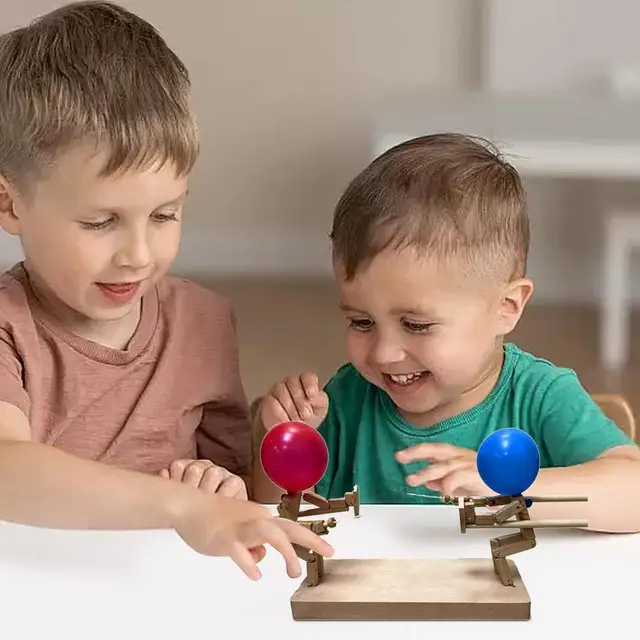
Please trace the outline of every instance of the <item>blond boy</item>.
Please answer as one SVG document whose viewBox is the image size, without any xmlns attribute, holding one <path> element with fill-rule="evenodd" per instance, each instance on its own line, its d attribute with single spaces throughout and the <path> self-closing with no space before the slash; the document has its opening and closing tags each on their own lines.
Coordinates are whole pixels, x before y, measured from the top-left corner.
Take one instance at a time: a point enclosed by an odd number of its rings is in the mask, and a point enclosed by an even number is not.
<svg viewBox="0 0 640 640">
<path fill-rule="evenodd" d="M 410 140 L 384 153 L 354 179 L 338 203 L 331 232 L 335 271 L 346 328 L 348 364 L 344 364 L 322 390 L 314 373 L 293 376 L 274 385 L 261 404 L 260 415 L 267 429 L 286 419 L 303 420 L 318 428 L 329 444 L 329 468 L 316 490 L 327 497 L 338 496 L 358 483 L 364 503 L 438 503 L 440 494 L 467 495 L 491 494 L 478 475 L 474 456 L 484 437 L 501 427 L 519 427 L 535 438 L 541 453 L 541 470 L 529 494 L 587 494 L 588 504 L 560 505 L 565 514 L 588 518 L 590 528 L 615 531 L 640 531 L 640 453 L 638 447 L 601 412 L 573 372 L 526 353 L 504 339 L 517 325 L 534 287 L 525 274 L 530 235 L 524 193 L 518 174 L 489 144 L 459 134 L 441 134 Z M 557 509 L 557 505 L 536 507 L 536 511 Z"/>
<path fill-rule="evenodd" d="M 260 576 L 257 565 L 269 543 L 285 556 L 289 575 L 298 576 L 301 568 L 292 541 L 329 555 L 332 547 L 298 524 L 278 519 L 247 499 L 251 462 L 251 434 L 245 397 L 240 380 L 234 322 L 228 303 L 216 294 L 167 274 L 177 252 L 189 175 L 198 155 L 197 129 L 189 105 L 189 77 L 185 67 L 150 24 L 113 3 L 83 2 L 65 6 L 0 37 L 0 226 L 21 241 L 26 259 L 0 277 L 0 519 L 38 526 L 105 529 L 174 528 L 186 542 L 201 553 L 230 556 L 252 579 Z"/>
</svg>

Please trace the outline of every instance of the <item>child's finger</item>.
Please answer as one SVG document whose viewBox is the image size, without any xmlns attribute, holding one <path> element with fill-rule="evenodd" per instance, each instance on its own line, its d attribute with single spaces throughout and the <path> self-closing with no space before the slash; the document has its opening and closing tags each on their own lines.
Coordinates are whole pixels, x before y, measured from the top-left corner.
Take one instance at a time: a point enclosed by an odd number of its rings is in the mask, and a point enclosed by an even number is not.
<svg viewBox="0 0 640 640">
<path fill-rule="evenodd" d="M 240 541 L 234 543 L 233 548 L 230 550 L 229 555 L 233 562 L 252 580 L 257 580 L 261 578 L 261 573 L 257 565 L 258 561 L 252 551 L 246 548 Z"/>
<path fill-rule="evenodd" d="M 443 462 L 434 463 L 421 470 L 407 476 L 405 481 L 411 486 L 416 486 L 442 479 L 462 468 L 467 468 L 469 464 L 467 460 L 460 458 L 453 459 Z"/>
<path fill-rule="evenodd" d="M 438 481 L 433 481 L 426 484 L 425 486 L 429 489 L 442 495 L 449 495 L 442 489 L 442 485 L 441 481 L 437 480 Z"/>
<path fill-rule="evenodd" d="M 329 544 L 327 540 L 311 531 L 311 529 L 303 526 L 296 522 L 283 518 L 279 518 L 275 520 L 284 531 L 292 542 L 323 556 L 331 557 L 334 553 L 333 547 Z"/>
<path fill-rule="evenodd" d="M 467 450 L 445 443 L 422 443 L 397 452 L 395 457 L 398 462 L 407 463 L 418 461 L 427 461 L 436 462 L 449 460 L 453 458 L 458 458 L 466 454 Z"/>
<path fill-rule="evenodd" d="M 233 498 L 242 499 L 242 498 L 247 499 L 246 488 L 242 479 L 237 476 L 231 474 L 221 481 L 217 487 L 217 493 L 222 496 Z"/>
<path fill-rule="evenodd" d="M 298 418 L 303 420 L 312 416 L 313 412 L 311 404 L 308 399 L 306 391 L 304 387 L 302 377 L 299 376 L 290 378 L 286 381 L 286 385 L 293 402 Z"/>
<path fill-rule="evenodd" d="M 282 381 L 276 384 L 273 389 L 272 392 L 273 397 L 279 402 L 287 416 L 286 420 L 300 421 L 301 418 L 296 407 L 293 397 L 288 385 L 288 380 L 286 381 Z"/>
<path fill-rule="evenodd" d="M 323 391 L 319 391 L 312 399 L 311 402 L 315 415 L 324 415 L 328 409 L 329 403 L 329 398 L 327 393 Z"/>
<path fill-rule="evenodd" d="M 266 555 L 266 548 L 263 544 L 249 549 L 249 551 L 256 564 L 262 561 Z"/>
<path fill-rule="evenodd" d="M 281 423 L 289 421 L 291 419 L 280 401 L 273 395 L 267 395 L 262 402 L 260 412 L 260 416 L 265 429 L 268 430 Z"/>
<path fill-rule="evenodd" d="M 222 484 L 232 476 L 225 468 L 212 464 L 197 468 L 193 473 L 193 482 L 200 488 L 210 493 L 214 493 L 218 492 Z M 185 473 L 185 481 L 190 480 L 189 469 Z"/>
<path fill-rule="evenodd" d="M 271 519 L 263 519 L 249 523 L 241 532 L 239 538 L 245 547 L 252 548 L 260 544 L 268 544 L 281 554 L 285 561 L 288 575 L 293 578 L 299 577 L 301 573 L 300 562 L 292 543 L 283 528 L 279 526 L 279 522 L 277 518 Z M 302 528 L 300 524 L 287 521 L 298 526 Z"/>
<path fill-rule="evenodd" d="M 440 485 L 442 494 L 455 496 L 459 494 L 463 495 L 467 495 L 467 490 L 473 481 L 472 474 L 468 468 L 464 467 L 456 470 L 442 479 Z"/>
<path fill-rule="evenodd" d="M 182 481 L 184 473 L 188 465 L 193 461 L 189 459 L 179 459 L 172 462 L 168 469 L 170 478 Z"/>
</svg>

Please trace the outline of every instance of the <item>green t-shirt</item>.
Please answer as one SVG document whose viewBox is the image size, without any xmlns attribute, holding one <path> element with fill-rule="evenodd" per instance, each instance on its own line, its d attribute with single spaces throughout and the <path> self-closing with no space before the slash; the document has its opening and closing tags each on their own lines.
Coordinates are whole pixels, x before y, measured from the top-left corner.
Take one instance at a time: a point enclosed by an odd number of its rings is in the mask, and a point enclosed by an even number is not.
<svg viewBox="0 0 640 640">
<path fill-rule="evenodd" d="M 428 428 L 415 428 L 404 420 L 387 394 L 361 376 L 351 364 L 343 365 L 325 387 L 330 402 L 328 415 L 319 428 L 329 447 L 329 462 L 327 472 L 316 488 L 317 493 L 327 498 L 339 498 L 358 484 L 362 503 L 403 504 L 440 502 L 438 494 L 423 487 L 408 487 L 404 477 L 426 466 L 426 462 L 399 464 L 393 456 L 397 451 L 424 442 L 447 443 L 477 451 L 485 437 L 500 428 L 517 427 L 530 434 L 539 447 L 541 468 L 570 466 L 594 459 L 612 446 L 634 444 L 618 426 L 604 415 L 572 370 L 555 366 L 549 362 L 525 352 L 512 344 L 506 344 L 503 367 L 497 383 L 486 399 L 471 409 Z"/>
</svg>

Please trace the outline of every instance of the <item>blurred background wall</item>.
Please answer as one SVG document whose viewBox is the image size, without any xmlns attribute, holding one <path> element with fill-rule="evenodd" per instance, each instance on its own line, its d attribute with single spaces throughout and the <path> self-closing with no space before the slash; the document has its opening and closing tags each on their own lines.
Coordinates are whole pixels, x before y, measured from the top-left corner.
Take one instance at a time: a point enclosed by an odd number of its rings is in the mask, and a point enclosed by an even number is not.
<svg viewBox="0 0 640 640">
<path fill-rule="evenodd" d="M 393 96 L 483 86 L 496 88 L 549 89 L 588 83 L 617 64 L 638 63 L 640 47 L 634 31 L 640 17 L 640 7 L 632 0 L 527 0 L 518 3 L 507 0 L 324 0 L 320 3 L 297 0 L 185 0 L 179 4 L 173 0 L 121 0 L 156 25 L 188 65 L 193 76 L 194 99 L 203 135 L 203 153 L 192 184 L 183 248 L 177 270 L 205 274 L 270 272 L 290 274 L 327 272 L 326 236 L 333 206 L 345 184 L 372 156 L 371 133 L 377 107 Z M 533 179 L 529 184 L 534 232 L 532 265 L 537 301 L 558 300 L 592 301 L 599 295 L 599 231 L 593 184 L 569 180 L 545 184 Z M 11 28 L 59 5 L 59 0 L 23 0 L 19 3 L 4 3 L 0 18 L 0 30 Z M 598 192 L 625 202 L 639 197 L 637 186 L 599 183 Z M 0 236 L 0 258 L 4 264 L 20 254 L 18 244 Z M 634 288 L 634 298 L 640 298 L 640 285 Z"/>
<path fill-rule="evenodd" d="M 371 159 L 376 109 L 394 96 L 427 94 L 434 91 L 483 87 L 506 89 L 552 89 L 587 85 L 619 64 L 638 64 L 640 45 L 634 31 L 640 17 L 640 6 L 632 0 L 524 0 L 325 0 L 318 2 L 295 0 L 185 0 L 178 5 L 174 0 L 121 0 L 126 5 L 154 23 L 189 66 L 194 82 L 194 99 L 203 135 L 203 152 L 191 188 L 183 248 L 176 270 L 204 275 L 271 273 L 289 274 L 326 273 L 328 267 L 326 239 L 332 208 L 346 182 Z M 599 296 L 600 236 L 598 198 L 613 198 L 625 203 L 640 196 L 638 186 L 601 181 L 597 186 L 582 180 L 549 181 L 534 179 L 528 181 L 534 233 L 531 268 L 536 281 L 536 300 L 593 301 Z M 11 28 L 59 5 L 59 0 L 26 0 L 5 4 L 0 15 L 0 30 Z M 4 264 L 20 254 L 17 243 L 0 235 L 0 256 Z M 640 283 L 634 287 L 634 298 L 640 298 Z"/>
<path fill-rule="evenodd" d="M 478 7 L 466 0 L 325 0 L 318 2 L 295 0 L 125 0 L 120 3 L 134 10 L 157 26 L 189 67 L 194 84 L 194 102 L 202 132 L 203 151 L 190 192 L 183 250 L 176 269 L 189 272 L 279 273 L 324 272 L 327 268 L 326 237 L 332 208 L 347 180 L 370 159 L 372 146 L 369 119 L 375 104 L 399 91 L 421 91 L 435 87 L 463 87 L 478 81 Z M 0 14 L 1 31 L 18 25 L 61 4 L 60 0 L 23 0 L 19 3 L 6 3 Z M 17 255 L 17 244 L 0 236 L 0 255 Z"/>
</svg>

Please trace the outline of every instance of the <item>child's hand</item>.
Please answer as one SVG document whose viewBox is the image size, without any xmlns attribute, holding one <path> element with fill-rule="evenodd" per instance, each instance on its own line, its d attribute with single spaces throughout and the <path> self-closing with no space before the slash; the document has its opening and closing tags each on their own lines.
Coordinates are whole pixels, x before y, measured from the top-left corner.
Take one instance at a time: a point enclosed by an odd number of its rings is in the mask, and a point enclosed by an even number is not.
<svg viewBox="0 0 640 640">
<path fill-rule="evenodd" d="M 313 373 L 306 373 L 299 376 L 290 377 L 274 385 L 262 401 L 260 409 L 260 415 L 266 431 L 281 423 L 289 421 L 303 422 L 317 429 L 326 416 L 328 411 L 329 399 L 326 393 L 320 388 L 317 375 Z"/>
<path fill-rule="evenodd" d="M 208 460 L 181 459 L 172 463 L 169 468 L 160 472 L 161 477 L 172 479 L 204 490 L 210 493 L 215 493 L 225 497 L 247 500 L 247 489 L 244 481 L 224 468 L 216 465 Z"/>
<path fill-rule="evenodd" d="M 396 453 L 397 461 L 404 464 L 424 460 L 430 463 L 427 467 L 406 477 L 406 482 L 411 486 L 424 485 L 428 488 L 444 495 L 461 496 L 491 496 L 496 494 L 487 487 L 481 479 L 477 470 L 475 451 L 443 443 L 423 443 Z"/>
<path fill-rule="evenodd" d="M 257 565 L 266 553 L 265 545 L 270 544 L 285 558 L 288 575 L 294 579 L 301 575 L 300 561 L 291 543 L 296 543 L 323 556 L 333 556 L 334 549 L 325 540 L 300 524 L 291 520 L 272 516 L 268 509 L 253 502 L 240 501 L 222 497 L 199 494 L 203 498 L 190 502 L 179 516 L 175 530 L 188 545 L 199 553 L 214 556 L 229 556 L 251 579 L 258 580 L 261 576 Z"/>
</svg>

